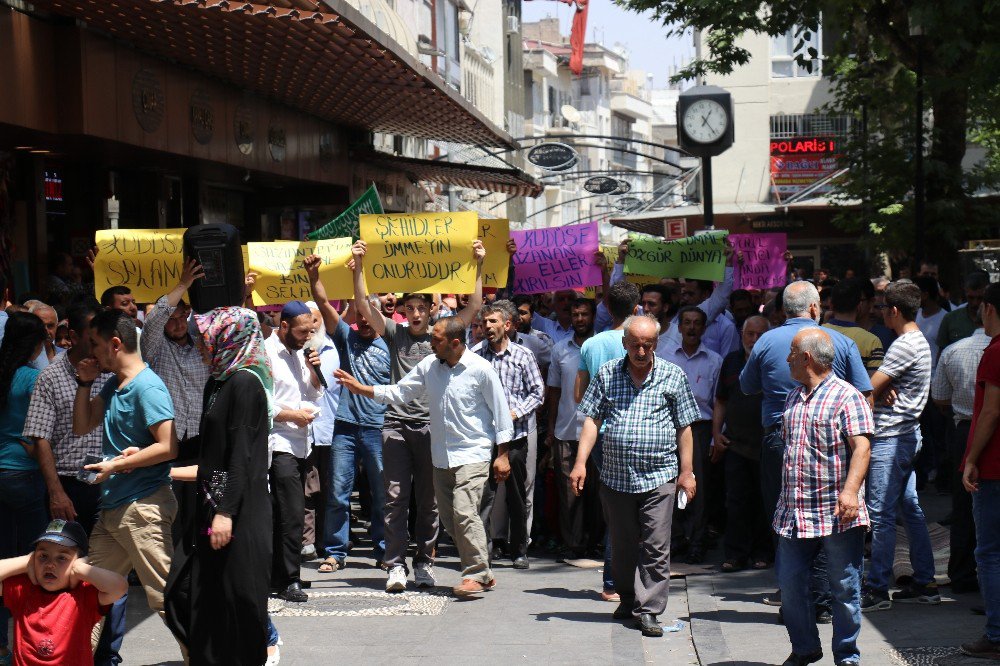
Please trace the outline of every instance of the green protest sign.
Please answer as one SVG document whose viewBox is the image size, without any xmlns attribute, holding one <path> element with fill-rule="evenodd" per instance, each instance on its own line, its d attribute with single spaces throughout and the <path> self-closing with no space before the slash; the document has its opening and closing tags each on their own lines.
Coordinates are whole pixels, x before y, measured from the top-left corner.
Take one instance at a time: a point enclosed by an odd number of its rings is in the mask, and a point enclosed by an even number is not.
<svg viewBox="0 0 1000 666">
<path fill-rule="evenodd" d="M 363 214 L 382 214 L 383 210 L 375 186 L 371 185 L 366 192 L 354 202 L 342 213 L 319 229 L 306 235 L 306 240 L 312 241 L 345 237 L 349 237 L 356 241 L 360 237 L 359 226 L 359 216 Z"/>
<path fill-rule="evenodd" d="M 630 234 L 628 252 L 625 262 L 625 272 L 658 277 L 681 278 L 720 281 L 724 278 L 726 258 L 725 252 L 727 231 L 712 231 L 674 241 L 663 241 L 647 235 Z"/>
</svg>

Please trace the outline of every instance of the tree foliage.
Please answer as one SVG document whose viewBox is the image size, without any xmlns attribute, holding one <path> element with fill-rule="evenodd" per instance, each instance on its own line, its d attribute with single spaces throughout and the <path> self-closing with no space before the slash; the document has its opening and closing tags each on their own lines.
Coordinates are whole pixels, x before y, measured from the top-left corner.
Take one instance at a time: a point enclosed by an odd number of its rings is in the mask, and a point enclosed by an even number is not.
<svg viewBox="0 0 1000 666">
<path fill-rule="evenodd" d="M 927 250 L 930 256 L 944 259 L 960 237 L 979 232 L 996 223 L 988 206 L 978 205 L 983 189 L 997 186 L 1000 176 L 1000 4 L 981 0 L 777 0 L 769 4 L 747 0 L 615 0 L 620 6 L 637 11 L 651 11 L 672 36 L 697 30 L 706 36 L 707 52 L 687 65 L 676 78 L 689 79 L 713 73 L 725 75 L 749 61 L 751 54 L 739 45 L 739 37 L 747 32 L 778 36 L 797 29 L 798 48 L 822 22 L 824 38 L 824 74 L 832 79 L 834 101 L 820 111 L 854 117 L 856 131 L 843 158 L 851 168 L 842 185 L 843 198 L 861 200 L 861 210 L 841 212 L 839 222 L 870 234 L 882 248 L 913 248 L 913 198 L 917 68 L 922 65 L 926 120 L 925 159 Z M 968 140 L 979 147 L 984 156 L 973 168 L 963 169 Z M 814 54 L 802 53 L 799 58 L 804 65 Z"/>
</svg>

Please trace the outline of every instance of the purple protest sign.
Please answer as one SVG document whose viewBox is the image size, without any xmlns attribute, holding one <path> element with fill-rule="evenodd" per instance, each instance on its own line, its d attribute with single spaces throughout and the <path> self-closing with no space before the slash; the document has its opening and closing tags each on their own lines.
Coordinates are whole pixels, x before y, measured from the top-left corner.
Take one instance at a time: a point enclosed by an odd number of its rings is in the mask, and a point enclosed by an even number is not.
<svg viewBox="0 0 1000 666">
<path fill-rule="evenodd" d="M 599 250 L 598 226 L 596 222 L 577 225 L 520 231 L 511 231 L 510 236 L 517 244 L 517 251 L 513 258 L 514 266 L 514 293 L 529 294 L 568 289 L 576 289 L 602 284 L 601 268 L 594 263 L 594 256 Z"/>
<path fill-rule="evenodd" d="M 736 288 L 765 290 L 784 286 L 787 281 L 787 264 L 784 257 L 787 247 L 787 236 L 783 233 L 761 233 L 759 234 L 730 234 L 729 238 L 735 252 L 743 252 L 743 262 L 739 266 L 735 280 Z"/>
</svg>

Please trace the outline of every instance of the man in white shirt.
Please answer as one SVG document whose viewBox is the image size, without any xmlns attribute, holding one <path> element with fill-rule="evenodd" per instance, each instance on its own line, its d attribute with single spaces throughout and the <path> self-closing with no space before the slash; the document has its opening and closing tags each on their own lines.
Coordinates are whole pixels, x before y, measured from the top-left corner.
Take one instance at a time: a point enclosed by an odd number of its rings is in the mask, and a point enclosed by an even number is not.
<svg viewBox="0 0 1000 666">
<path fill-rule="evenodd" d="M 323 393 L 316 373 L 309 365 L 320 366 L 320 356 L 315 350 L 305 355 L 303 347 L 313 334 L 314 322 L 311 310 L 302 301 L 291 301 L 282 308 L 280 327 L 264 343 L 272 368 L 274 380 L 274 401 L 277 411 L 269 438 L 272 459 L 269 476 L 274 512 L 274 539 L 272 585 L 282 599 L 295 602 L 306 602 L 309 598 L 301 589 L 299 566 L 304 525 L 304 476 L 311 443 L 309 427 L 316 417 L 316 403 Z"/>
<path fill-rule="evenodd" d="M 492 446 L 498 444 L 498 455 L 492 466 L 498 483 L 509 477 L 508 444 L 512 438 L 514 427 L 508 403 L 498 375 L 489 362 L 468 350 L 465 344 L 465 324 L 459 317 L 447 317 L 436 322 L 432 330 L 431 342 L 434 354 L 423 359 L 395 385 L 365 386 L 341 369 L 336 374 L 338 381 L 352 393 L 371 398 L 383 404 L 401 404 L 424 396 L 430 408 L 431 456 L 434 467 L 434 485 L 441 523 L 454 540 L 461 560 L 463 581 L 453 589 L 456 596 L 467 597 L 494 588 L 496 581 L 490 567 L 486 535 L 479 511 L 484 487 L 489 477 Z"/>
</svg>

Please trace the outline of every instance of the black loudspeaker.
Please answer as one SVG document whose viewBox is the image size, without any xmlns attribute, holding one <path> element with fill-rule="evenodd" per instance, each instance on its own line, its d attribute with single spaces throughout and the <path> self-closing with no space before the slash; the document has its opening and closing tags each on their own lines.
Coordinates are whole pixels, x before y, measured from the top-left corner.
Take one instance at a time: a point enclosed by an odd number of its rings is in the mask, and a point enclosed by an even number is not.
<svg viewBox="0 0 1000 666">
<path fill-rule="evenodd" d="M 194 312 L 203 313 L 218 307 L 242 305 L 244 300 L 244 285 L 245 277 L 239 230 L 228 224 L 205 224 L 188 228 L 183 235 L 183 248 L 185 259 L 195 258 L 204 269 L 205 277 L 196 281 L 188 292 Z"/>
</svg>

